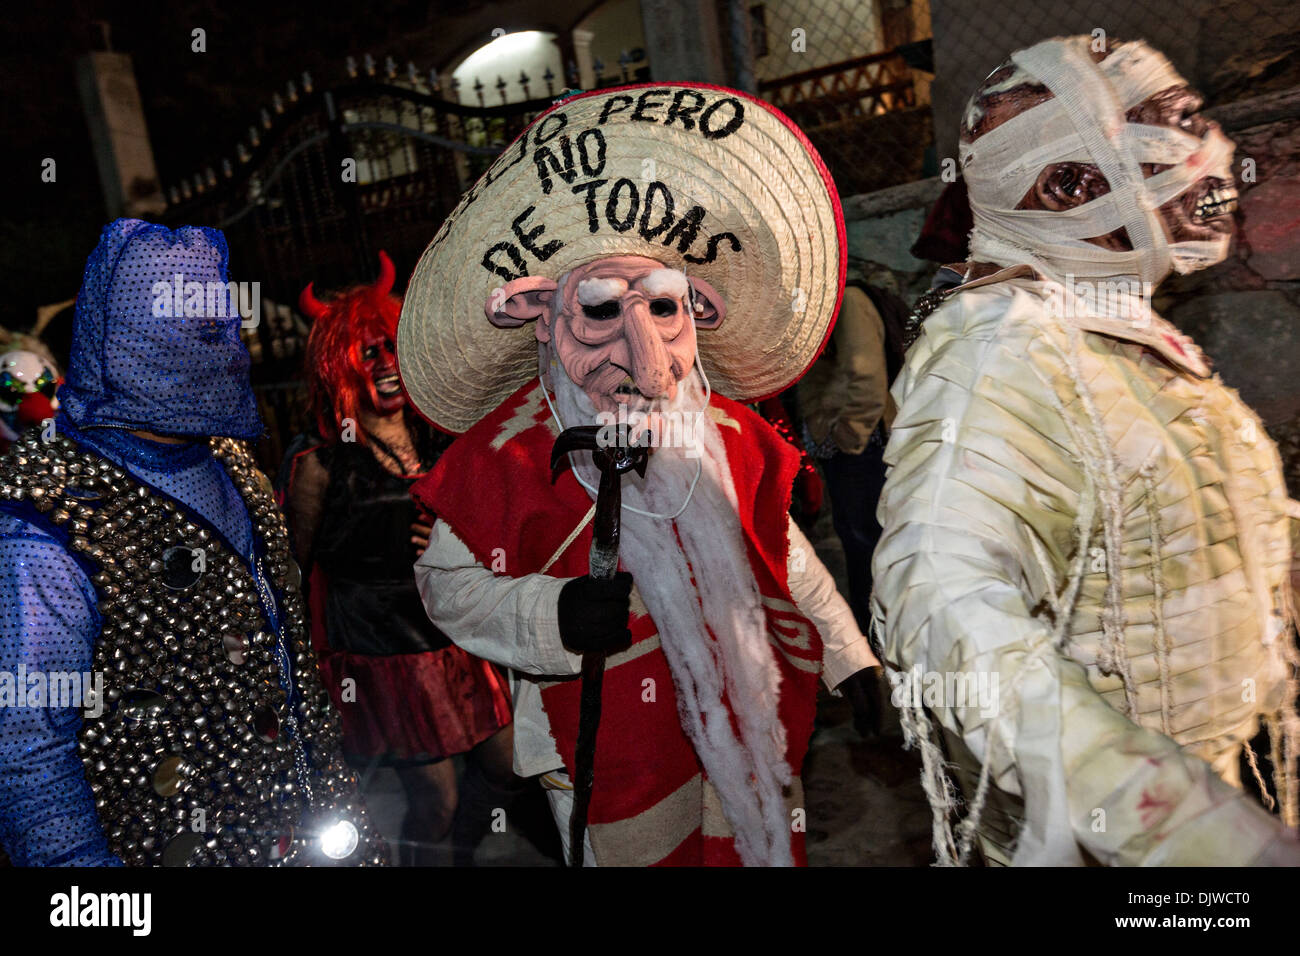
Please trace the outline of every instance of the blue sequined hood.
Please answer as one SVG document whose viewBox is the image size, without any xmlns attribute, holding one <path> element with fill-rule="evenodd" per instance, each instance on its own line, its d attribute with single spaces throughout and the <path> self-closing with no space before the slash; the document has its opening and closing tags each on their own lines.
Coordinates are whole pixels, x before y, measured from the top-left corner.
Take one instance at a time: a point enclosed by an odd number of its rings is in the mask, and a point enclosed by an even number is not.
<svg viewBox="0 0 1300 956">
<path fill-rule="evenodd" d="M 225 436 L 249 440 L 260 437 L 262 428 L 249 378 L 250 358 L 240 336 L 240 320 L 229 293 L 220 291 L 228 279 L 228 246 L 220 230 L 187 226 L 174 229 L 133 219 L 119 219 L 107 226 L 89 260 L 76 305 L 71 355 L 65 384 L 59 391 L 61 410 L 78 428 L 117 427 L 181 436 Z"/>
</svg>

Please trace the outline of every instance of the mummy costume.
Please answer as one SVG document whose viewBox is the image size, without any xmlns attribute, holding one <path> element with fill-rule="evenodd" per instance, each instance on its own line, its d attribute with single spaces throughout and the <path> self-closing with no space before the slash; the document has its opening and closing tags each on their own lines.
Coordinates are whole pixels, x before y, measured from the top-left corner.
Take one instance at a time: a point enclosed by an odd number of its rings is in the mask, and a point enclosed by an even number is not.
<svg viewBox="0 0 1300 956">
<path fill-rule="evenodd" d="M 539 117 L 476 184 L 427 249 L 409 286 L 398 331 L 398 364 L 410 399 L 431 421 L 462 435 L 412 493 L 437 520 L 416 572 L 429 616 L 455 643 L 512 670 L 516 773 L 540 777 L 564 840 L 579 796 L 584 739 L 594 740 L 594 779 L 582 859 L 596 865 L 791 865 L 805 862 L 800 771 L 811 734 L 819 679 L 831 688 L 876 661 L 829 575 L 787 513 L 799 455 L 773 429 L 740 403 L 780 391 L 806 371 L 828 336 L 843 285 L 843 226 L 833 185 L 813 150 L 782 113 L 732 90 L 683 84 L 650 84 L 574 96 Z M 623 478 L 619 573 L 600 580 L 592 556 L 602 497 L 591 451 L 574 451 L 572 468 L 552 482 L 551 454 L 562 431 L 612 422 L 622 415 L 645 423 L 656 438 L 643 475 Z M 586 738 L 583 661 L 594 635 L 608 644 L 598 733 Z M 789 309 L 796 288 L 806 309 Z"/>
<path fill-rule="evenodd" d="M 1232 144 L 1212 125 L 1133 122 L 1134 110 L 1186 85 L 1162 56 L 1142 43 L 1119 44 L 1102 59 L 1089 54 L 1090 37 L 1073 37 L 1020 50 L 971 103 L 965 136 L 960 152 L 973 210 L 972 260 L 991 265 L 949 292 L 924 324 L 893 393 L 900 408 L 885 459 L 891 468 L 879 510 L 885 533 L 874 558 L 874 613 L 907 732 L 922 751 L 939 861 L 965 863 L 974 851 L 993 864 L 1239 864 L 1296 861 L 1295 844 L 1281 838 L 1279 821 L 1238 789 L 1242 765 L 1255 775 L 1289 827 L 1297 823 L 1294 611 L 1287 578 L 1293 558 L 1289 525 L 1299 513 L 1283 484 L 1279 456 L 1255 414 L 1213 373 L 1195 345 L 1149 308 L 1149 290 L 1170 272 L 1204 267 L 1224 257 L 1230 223 L 1210 235 L 1230 196 Z M 1022 199 L 1058 163 L 1093 164 L 1109 189 L 1068 211 L 1026 207 Z M 983 121 L 989 93 L 1027 88 L 1030 106 L 998 125 Z M 1249 742 L 1264 725 L 1270 733 L 1273 787 L 1267 787 Z M 1191 230 L 1168 229 L 1161 208 L 1193 210 Z M 966 817 L 952 828 L 957 802 L 944 763 L 956 771 Z M 1130 249 L 1087 242 L 1124 228 Z"/>
</svg>

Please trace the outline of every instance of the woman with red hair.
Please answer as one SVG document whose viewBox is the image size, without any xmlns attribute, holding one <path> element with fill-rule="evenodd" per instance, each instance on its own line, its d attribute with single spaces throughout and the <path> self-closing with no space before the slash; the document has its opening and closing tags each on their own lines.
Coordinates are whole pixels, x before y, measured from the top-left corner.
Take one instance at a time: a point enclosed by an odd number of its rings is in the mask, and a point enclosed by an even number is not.
<svg viewBox="0 0 1300 956">
<path fill-rule="evenodd" d="M 404 865 L 427 865 L 436 860 L 432 847 L 451 835 L 457 863 L 467 863 L 489 824 L 491 809 L 509 804 L 519 783 L 511 768 L 513 746 L 510 702 L 504 680 L 494 667 L 454 646 L 427 618 L 414 582 L 412 564 L 427 542 L 429 520 L 418 512 L 407 491 L 415 480 L 431 469 L 449 439 L 434 433 L 409 408 L 396 369 L 394 345 L 401 302 L 392 292 L 393 262 L 380 252 L 381 273 L 374 285 L 353 287 L 323 304 L 308 285 L 300 297 L 300 308 L 312 322 L 305 363 L 317 436 L 291 459 L 285 505 L 295 553 L 311 588 L 309 596 L 323 679 L 342 718 L 345 752 L 354 763 L 393 765 L 409 800 L 400 846 Z M 469 753 L 469 769 L 459 790 L 451 756 Z"/>
</svg>

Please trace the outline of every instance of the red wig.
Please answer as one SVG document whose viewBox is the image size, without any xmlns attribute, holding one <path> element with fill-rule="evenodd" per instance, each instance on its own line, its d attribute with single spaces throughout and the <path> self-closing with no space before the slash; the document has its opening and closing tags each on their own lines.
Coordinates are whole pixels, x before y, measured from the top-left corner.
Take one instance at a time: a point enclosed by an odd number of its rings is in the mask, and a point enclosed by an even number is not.
<svg viewBox="0 0 1300 956">
<path fill-rule="evenodd" d="M 384 251 L 379 251 L 380 272 L 375 284 L 348 289 L 324 303 L 317 299 L 311 283 L 300 293 L 299 309 L 313 321 L 306 347 L 306 374 L 310 393 L 311 411 L 321 437 L 331 444 L 339 440 L 345 419 L 358 422 L 364 394 L 370 385 L 363 366 L 362 353 L 366 338 L 387 338 L 395 341 L 401 306 L 401 299 L 391 294 L 395 276 L 393 263 Z M 357 439 L 364 442 L 364 433 L 357 428 Z"/>
</svg>

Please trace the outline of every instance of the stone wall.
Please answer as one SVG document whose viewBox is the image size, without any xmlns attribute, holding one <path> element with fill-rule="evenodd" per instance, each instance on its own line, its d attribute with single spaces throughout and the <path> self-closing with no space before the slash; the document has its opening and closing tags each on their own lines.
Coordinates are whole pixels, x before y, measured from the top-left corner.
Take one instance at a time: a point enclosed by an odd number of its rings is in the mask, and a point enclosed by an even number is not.
<svg viewBox="0 0 1300 956">
<path fill-rule="evenodd" d="M 849 261 L 849 279 L 861 278 L 895 292 L 910 304 L 929 287 L 936 264 L 913 257 L 909 250 L 918 237 L 926 217 L 945 185 L 937 176 L 904 185 L 866 194 L 844 198 L 842 202 L 846 221 Z"/>
</svg>

